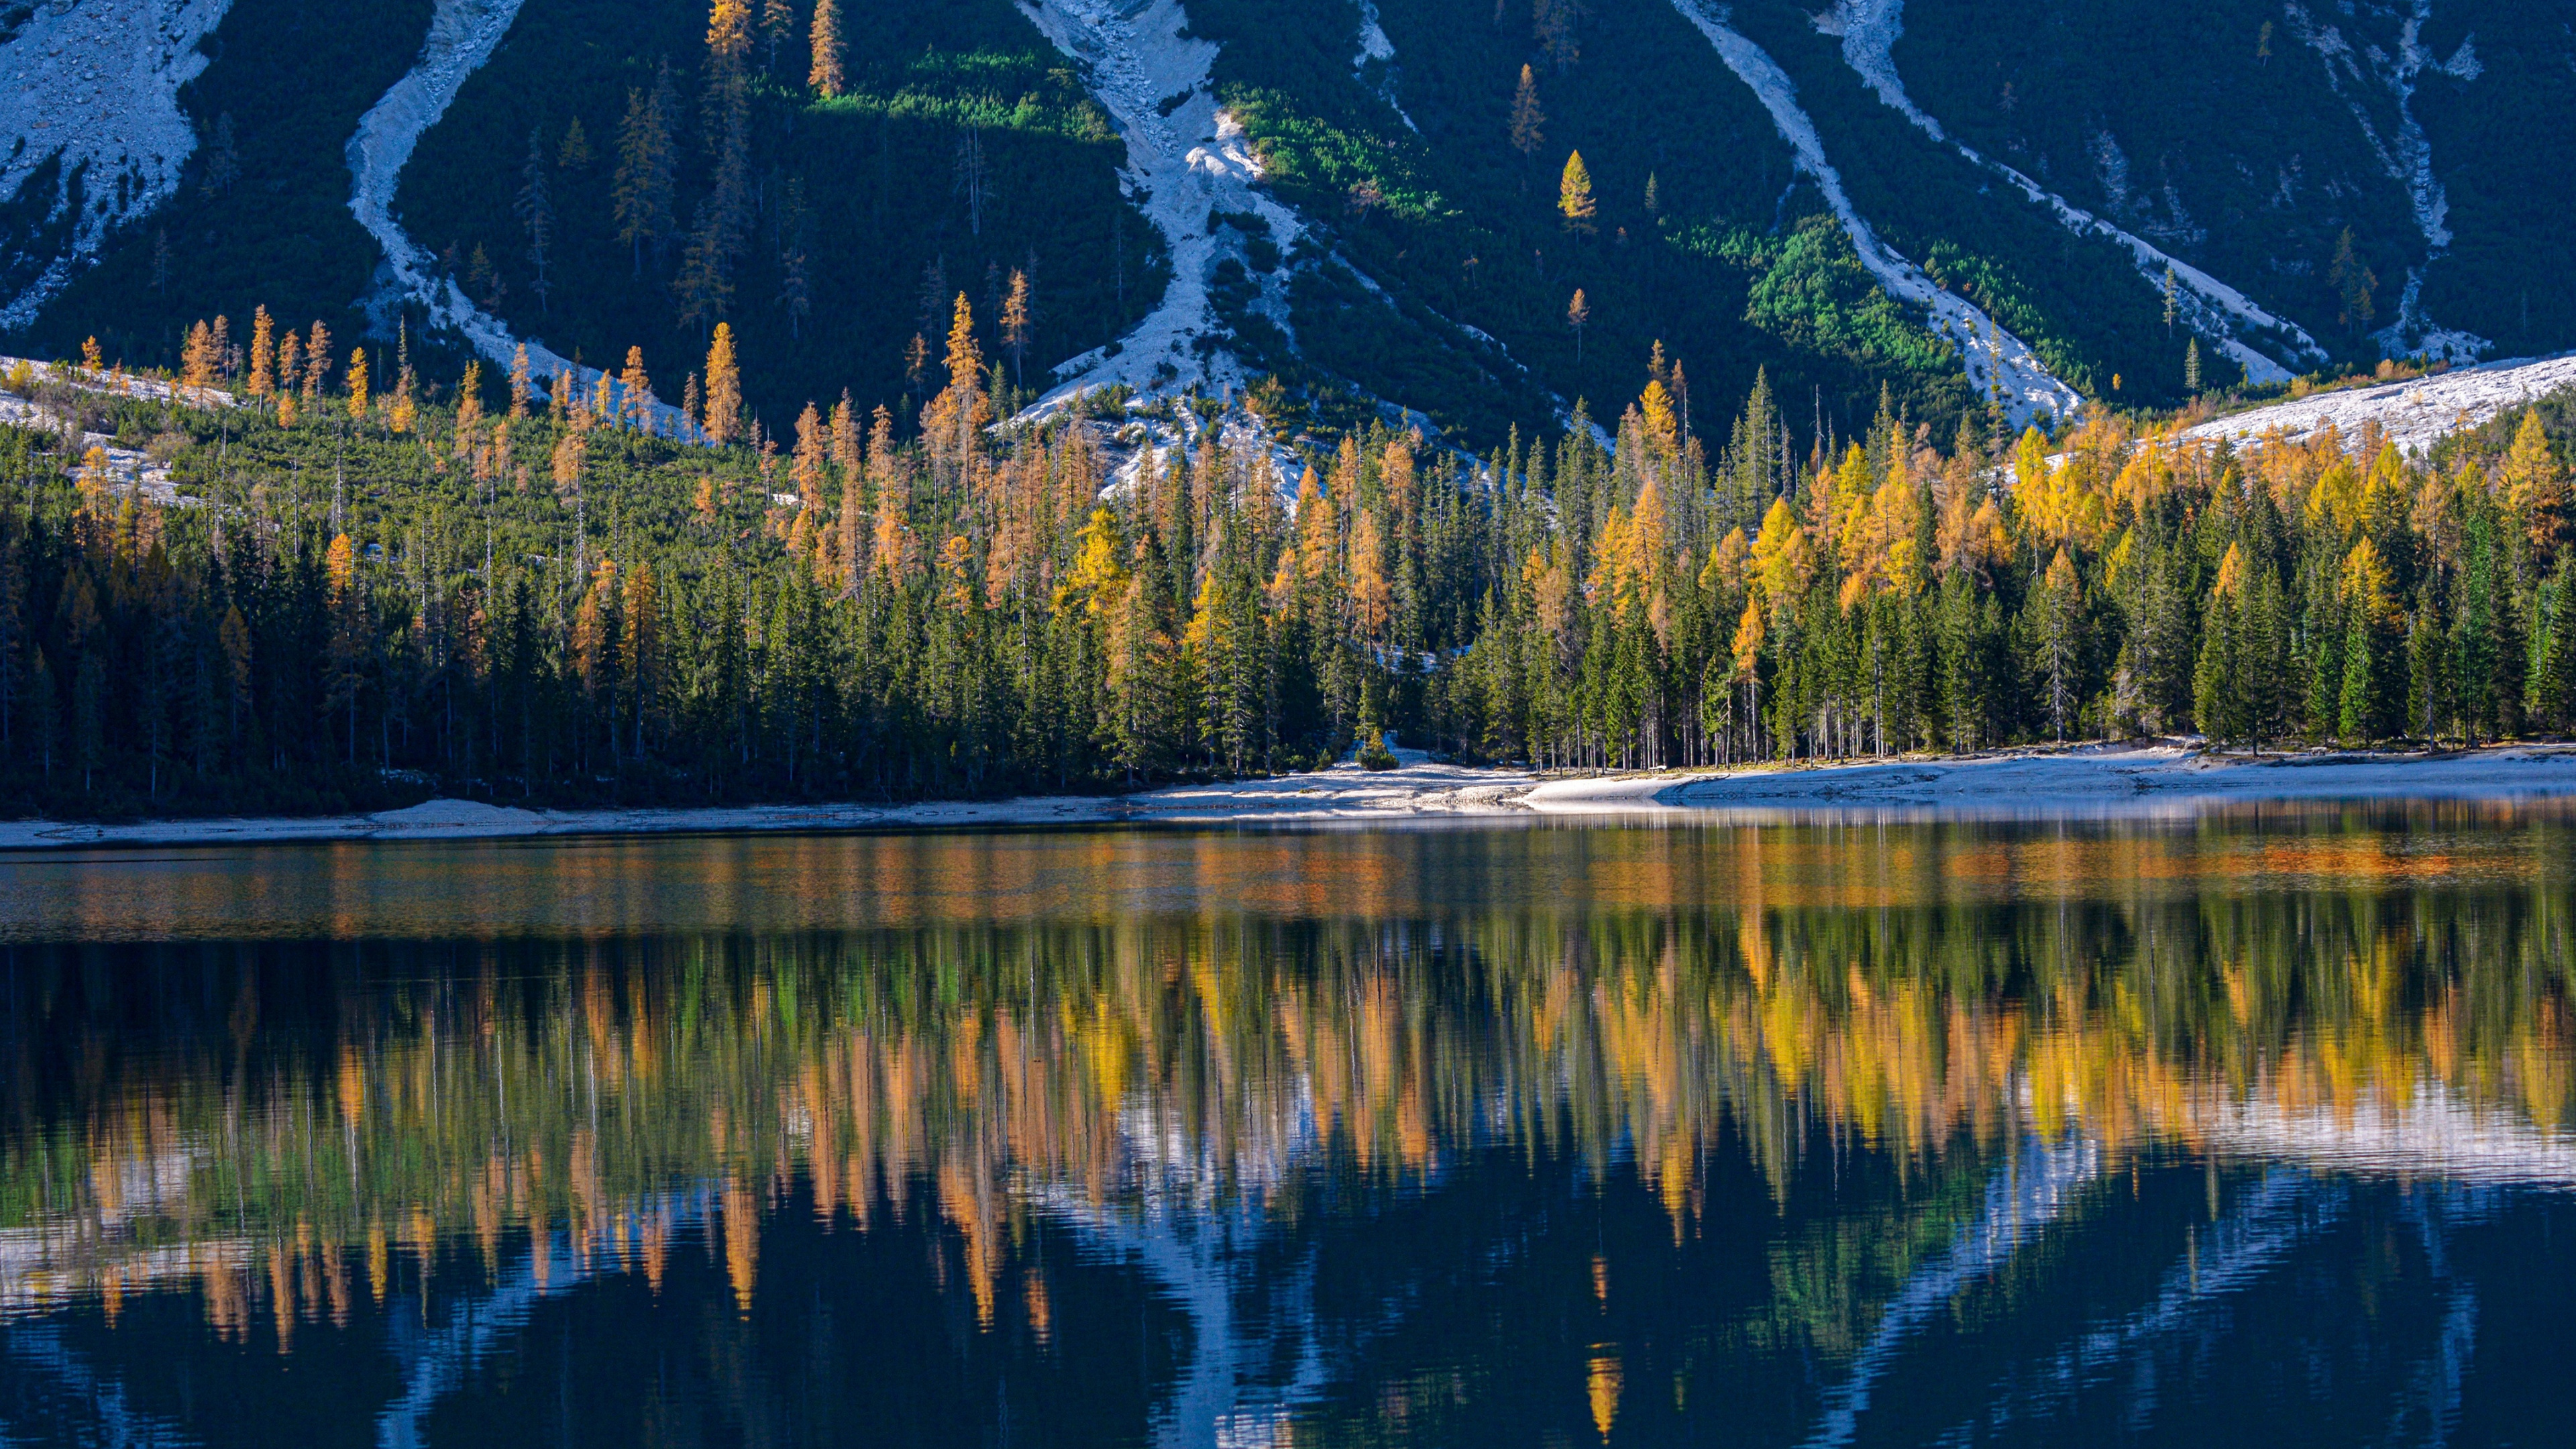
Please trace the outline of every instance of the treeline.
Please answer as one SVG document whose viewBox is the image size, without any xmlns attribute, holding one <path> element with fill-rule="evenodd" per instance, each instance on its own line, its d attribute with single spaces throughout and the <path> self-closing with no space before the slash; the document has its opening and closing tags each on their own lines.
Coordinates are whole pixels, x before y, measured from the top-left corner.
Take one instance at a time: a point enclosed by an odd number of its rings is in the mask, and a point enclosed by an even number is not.
<svg viewBox="0 0 2576 1449">
<path fill-rule="evenodd" d="M 2565 547 L 2567 409 L 2557 403 L 2445 445 L 2428 461 L 2369 439 L 2198 446 L 2101 417 L 2052 445 L 1990 438 L 1964 418 L 1941 449 L 1930 426 L 1885 407 L 1863 437 L 1802 443 L 1758 382 L 1721 443 L 1690 435 L 1687 384 L 1661 357 L 1606 448 L 1588 423 L 1477 460 L 1379 425 L 1280 462 L 1257 415 L 1207 399 L 998 429 L 970 306 L 959 298 L 946 356 L 948 380 L 907 432 L 844 398 L 775 435 L 729 416 L 698 419 L 751 441 L 696 449 L 656 435 L 619 400 L 651 391 L 639 355 L 626 387 L 548 396 L 513 378 L 488 411 L 479 370 L 435 407 L 400 356 L 334 376 L 307 363 L 292 394 L 216 410 L 19 379 L 56 416 L 83 421 L 165 461 L 188 506 L 161 506 L 120 476 L 105 453 L 12 429 L 0 443 L 0 778 L 11 810 L 315 809 L 420 795 L 633 802 L 1069 790 L 1310 766 L 1385 732 L 1468 759 L 1585 768 L 1965 750 L 2020 740 L 2202 729 L 2228 743 L 2486 738 L 2561 730 L 2576 710 L 2576 614 Z M 244 389 L 284 393 L 281 360 L 241 362 Z M 691 398 L 701 414 L 737 406 L 727 385 Z M 227 347 L 194 353 L 208 377 L 237 366 Z"/>
</svg>

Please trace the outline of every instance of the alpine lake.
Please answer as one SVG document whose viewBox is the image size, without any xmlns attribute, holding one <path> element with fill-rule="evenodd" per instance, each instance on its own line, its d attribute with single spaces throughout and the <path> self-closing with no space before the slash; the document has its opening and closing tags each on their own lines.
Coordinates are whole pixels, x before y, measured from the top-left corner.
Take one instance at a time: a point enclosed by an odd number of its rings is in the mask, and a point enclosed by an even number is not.
<svg viewBox="0 0 2576 1449">
<path fill-rule="evenodd" d="M 1960 821 L 1775 816 L 1349 829 L 1173 828 L 336 844 L 0 856 L 0 1444 L 693 1446 L 2562 1445 L 2576 1442 L 2576 807 L 2454 804 L 2244 807 L 2180 819 Z"/>
</svg>

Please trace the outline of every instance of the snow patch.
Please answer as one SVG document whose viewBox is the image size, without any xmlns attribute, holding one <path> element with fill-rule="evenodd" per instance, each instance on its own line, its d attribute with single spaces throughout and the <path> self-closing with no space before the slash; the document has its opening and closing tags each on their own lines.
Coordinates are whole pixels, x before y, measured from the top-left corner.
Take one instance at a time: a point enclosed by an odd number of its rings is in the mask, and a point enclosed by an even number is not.
<svg viewBox="0 0 2576 1449">
<path fill-rule="evenodd" d="M 2127 248 L 2141 275 L 2160 288 L 2167 268 L 2175 277 L 2177 306 L 2190 330 L 2209 338 L 2257 384 L 2288 381 L 2290 374 L 2280 362 L 2248 345 L 2238 334 L 2249 328 L 2279 336 L 2291 361 L 2323 361 L 2327 354 L 2304 329 L 2258 305 L 2238 290 L 2109 221 L 2080 209 L 2019 171 L 1949 137 L 1936 120 L 1913 103 L 1894 64 L 1891 47 L 1902 34 L 1902 0 L 1837 0 L 1835 7 L 1815 20 L 1819 32 L 1840 37 L 1845 63 L 1888 105 L 1936 140 L 1945 142 L 1973 163 L 2006 179 L 2034 203 L 2045 206 L 2072 232 L 2105 236 Z M 2118 154 L 2117 142 L 2105 132 L 2099 137 L 2113 156 Z M 2124 181 L 2127 161 L 2119 159 L 2118 168 Z"/>
<path fill-rule="evenodd" d="M 1419 134 L 1420 130 L 1398 100 L 1398 73 L 1394 66 L 1396 52 L 1382 25 L 1379 9 L 1374 0 L 1357 0 L 1361 23 L 1357 38 L 1358 50 L 1352 61 L 1354 73 L 1366 84 L 1368 68 L 1373 61 L 1382 67 L 1382 78 L 1372 92 L 1390 107 L 1407 128 Z"/>
<path fill-rule="evenodd" d="M 1219 262 L 1240 252 L 1241 235 L 1234 226 L 1209 224 L 1212 211 L 1258 215 L 1283 253 L 1307 232 L 1302 219 L 1262 189 L 1263 169 L 1239 120 L 1217 107 L 1208 76 L 1219 46 L 1185 34 L 1188 16 L 1180 1 L 1022 0 L 1021 10 L 1060 51 L 1087 67 L 1087 83 L 1128 144 L 1121 188 L 1137 202 L 1165 241 L 1173 271 L 1159 306 L 1118 342 L 1080 355 L 1056 367 L 1060 381 L 1030 411 L 1043 416 L 1085 392 L 1121 384 L 1142 396 L 1170 395 L 1193 384 L 1241 388 L 1250 374 L 1225 341 L 1227 329 L 1215 312 L 1208 285 Z M 1284 269 L 1251 274 L 1260 290 L 1254 307 L 1291 335 Z M 1174 96 L 1186 97 L 1166 113 L 1162 102 Z"/>
<path fill-rule="evenodd" d="M 2294 442 L 2332 425 L 2348 443 L 2357 442 L 2365 424 L 2374 423 L 2404 451 L 2420 454 L 2448 434 L 2482 425 L 2504 412 L 2556 391 L 2576 386 L 2576 353 L 2543 360 L 2511 359 L 2380 386 L 2329 392 L 2251 410 L 2190 428 L 2183 438 L 2252 440 L 2277 429 Z"/>
<path fill-rule="evenodd" d="M 39 275 L 0 305 L 0 332 L 22 331 L 79 271 L 88 267 L 111 230 L 154 211 L 177 192 L 183 167 L 197 146 L 196 135 L 178 103 L 178 90 L 204 70 L 209 60 L 197 47 L 225 15 L 231 0 L 52 0 L 40 6 L 13 40 L 0 45 L 0 135 L 17 138 L 17 149 L 0 164 L 0 197 L 19 197 L 44 163 L 59 159 L 60 169 L 46 227 L 68 223 L 68 250 L 49 259 Z M 72 216 L 74 178 L 82 182 L 79 213 Z"/>
<path fill-rule="evenodd" d="M 1941 289 L 1915 265 L 1879 240 L 1848 198 L 1810 119 L 1798 105 L 1794 83 L 1769 55 L 1729 25 L 1729 9 L 1706 0 L 1672 0 L 1677 10 L 1708 39 L 1725 63 L 1762 101 L 1783 138 L 1792 145 L 1798 168 L 1816 180 L 1850 238 L 1862 264 L 1891 296 L 1927 310 L 1934 331 L 1960 345 L 1969 381 L 1983 395 L 2000 397 L 2007 416 L 2017 426 L 2041 415 L 2071 417 L 2085 406 L 2079 393 L 2052 375 L 2029 347 L 1964 298 Z"/>
<path fill-rule="evenodd" d="M 437 0 L 427 37 L 417 62 L 363 117 L 345 152 L 353 182 L 350 209 L 385 253 L 378 279 L 393 293 L 426 310 L 429 327 L 456 332 L 482 357 L 508 367 L 522 342 L 504 324 L 472 303 L 453 279 L 438 276 L 433 256 L 405 232 L 391 211 L 401 175 L 422 134 L 441 119 L 468 77 L 485 63 L 511 27 L 524 0 Z M 576 387 L 591 388 L 603 374 L 597 369 L 579 366 L 532 339 L 526 340 L 531 375 L 540 383 L 567 375 Z M 654 402 L 655 431 L 693 439 L 698 432 L 680 408 Z M 611 380 L 612 401 L 624 408 L 622 390 Z"/>
<path fill-rule="evenodd" d="M 2410 267 L 2394 322 L 2374 336 L 2389 355 L 2471 362 L 2493 346 L 2490 340 L 2462 330 L 2439 328 L 2423 309 L 2420 301 L 2424 272 L 2447 252 L 2454 237 L 2447 223 L 2447 193 L 2433 170 L 2430 144 L 2411 107 L 2421 74 L 2427 69 L 2446 70 L 2464 80 L 2483 72 L 2467 37 L 2448 65 L 2436 62 L 2420 43 L 2421 28 L 2431 15 L 2431 0 L 2414 0 L 2397 33 L 2395 57 L 2371 43 L 2358 54 L 2335 25 L 2320 25 L 2298 0 L 2288 0 L 2283 9 L 2293 35 L 2320 56 L 2330 89 L 2343 100 L 2390 178 L 2408 190 L 2411 212 L 2427 248 L 2422 263 Z M 2360 96 L 2346 89 L 2347 81 L 2357 88 L 2376 84 L 2392 97 L 2397 119 L 2393 136 L 2383 137 Z"/>
</svg>

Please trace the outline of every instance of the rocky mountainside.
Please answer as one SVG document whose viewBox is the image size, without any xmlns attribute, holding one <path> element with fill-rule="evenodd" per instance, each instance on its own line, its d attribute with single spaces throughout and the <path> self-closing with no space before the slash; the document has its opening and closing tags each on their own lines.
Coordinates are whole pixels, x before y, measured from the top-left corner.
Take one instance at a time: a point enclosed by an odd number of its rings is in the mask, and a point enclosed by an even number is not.
<svg viewBox="0 0 2576 1449">
<path fill-rule="evenodd" d="M 964 296 L 1018 406 L 1102 386 L 1248 392 L 1276 416 L 1338 422 L 1399 412 L 1478 445 L 1638 389 L 1657 342 L 1720 412 L 1764 372 L 1789 413 L 1856 427 L 1887 390 L 1916 416 L 2062 417 L 2091 403 L 2162 408 L 2204 391 L 2423 355 L 2457 362 L 2576 348 L 2567 155 L 2576 139 L 2576 28 L 2547 0 L 2218 0 L 2185 9 L 2138 0 L 1641 0 L 895 0 L 838 8 L 833 68 L 816 64 L 816 0 L 763 0 L 742 9 L 738 58 L 716 56 L 704 0 L 398 0 L 352 9 L 303 0 L 41 0 L 0 10 L 0 104 L 14 138 L 0 169 L 0 343 L 65 356 L 91 335 L 132 364 L 173 363 L 188 321 L 255 305 L 349 335 L 409 330 L 422 350 L 612 365 L 638 346 L 670 399 L 719 318 L 734 326 L 754 407 L 778 422 L 810 396 L 913 406 Z"/>
</svg>

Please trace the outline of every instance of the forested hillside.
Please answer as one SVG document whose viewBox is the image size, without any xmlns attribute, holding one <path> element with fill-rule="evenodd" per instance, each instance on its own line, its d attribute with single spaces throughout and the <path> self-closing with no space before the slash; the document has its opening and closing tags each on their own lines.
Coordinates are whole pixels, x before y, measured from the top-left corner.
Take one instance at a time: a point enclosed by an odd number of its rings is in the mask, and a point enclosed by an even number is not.
<svg viewBox="0 0 2576 1449">
<path fill-rule="evenodd" d="M 2119 409 L 2173 408 L 2204 392 L 2415 355 L 2537 353 L 2576 344 L 2562 154 L 2576 138 L 2576 38 L 2543 0 L 2356 6 L 2236 0 L 2183 12 L 2134 0 L 1843 0 L 1819 12 L 1785 0 L 1594 7 L 1567 0 L 1174 0 L 1174 7 L 996 0 L 641 0 L 413 0 L 341 15 L 300 0 L 210 0 L 201 74 L 171 85 L 197 141 L 171 198 L 135 212 L 87 91 L 25 102 L 15 196 L 0 199 L 0 284 L 40 301 L 20 349 L 65 357 L 92 335 L 129 363 L 177 366 L 183 322 L 258 296 L 347 337 L 410 343 L 451 378 L 469 352 L 350 217 L 352 134 L 460 29 L 498 26 L 401 164 L 391 212 L 462 296 L 510 333 L 595 365 L 702 353 L 715 321 L 733 327 L 750 410 L 775 434 L 809 393 L 887 405 L 905 436 L 936 382 L 948 298 L 966 292 L 1012 405 L 1043 393 L 1068 359 L 1109 357 L 1165 297 L 1176 243 L 1195 243 L 1170 392 L 1213 377 L 1263 389 L 1270 413 L 1315 435 L 1410 415 L 1447 443 L 1491 450 L 1513 426 L 1637 392 L 1653 342 L 1688 360 L 1703 393 L 1744 394 L 1760 371 L 1793 413 L 1862 431 L 1883 388 L 1901 411 L 1944 418 L 1984 398 L 1968 367 L 1992 326 L 2026 344 L 2053 386 Z M 1175 194 L 1188 170 L 1145 166 L 1134 123 L 1154 117 L 1245 132 L 1264 188 L 1295 226 Z M 1854 226 L 1978 315 L 1975 340 L 1906 299 Z M 33 57 L 75 11 L 43 9 L 0 37 L 0 63 Z M 66 126 L 87 137 L 78 175 L 38 156 Z M 1747 53 L 1722 56 L 1708 25 L 1729 26 Z"/>
<path fill-rule="evenodd" d="M 682 446 L 640 427 L 609 390 L 541 399 L 519 382 L 468 374 L 439 408 L 399 353 L 364 358 L 258 319 L 240 356 L 193 328 L 188 386 L 230 385 L 241 405 L 199 408 L 117 394 L 119 372 L 13 373 L 45 427 L 0 434 L 0 787 L 11 810 L 315 809 L 445 792 L 508 800 L 723 800 L 1048 790 L 1285 769 L 1372 744 L 1383 729 L 1464 758 L 1598 766 L 1875 754 L 2133 731 L 2201 731 L 2230 744 L 2491 738 L 2576 725 L 2576 580 L 2566 493 L 2576 411 L 2562 398 L 2519 410 L 2420 459 L 2334 433 L 2232 453 L 2099 419 L 2049 447 L 1885 406 L 1858 436 L 1799 432 L 1760 379 L 1745 400 L 1701 398 L 1683 429 L 1680 368 L 1659 357 L 1605 450 L 1587 426 L 1533 429 L 1476 461 L 1378 425 L 1313 448 L 1286 496 L 1258 430 L 1211 398 L 1157 405 L 1189 440 L 1108 486 L 1144 438 L 1123 412 L 997 431 L 970 300 L 959 297 L 918 438 L 848 404 L 805 406 L 785 450 Z M 740 384 L 722 332 L 704 367 L 708 431 L 738 427 Z M 111 443 L 169 466 L 163 503 L 120 478 Z M 64 422 L 108 435 L 85 449 Z"/>
</svg>

